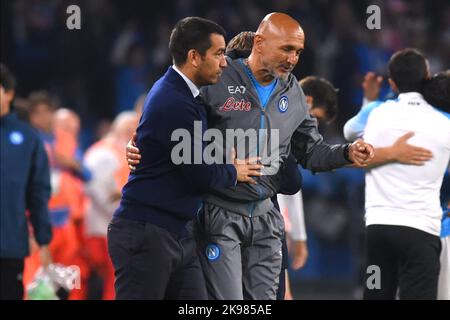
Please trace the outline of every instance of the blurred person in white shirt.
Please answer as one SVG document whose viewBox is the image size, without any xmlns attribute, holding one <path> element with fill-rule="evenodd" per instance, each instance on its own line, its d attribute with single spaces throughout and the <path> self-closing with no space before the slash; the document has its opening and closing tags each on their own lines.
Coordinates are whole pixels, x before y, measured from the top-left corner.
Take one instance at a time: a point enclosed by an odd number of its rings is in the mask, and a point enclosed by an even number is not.
<svg viewBox="0 0 450 320">
<path fill-rule="evenodd" d="M 84 160 L 84 164 L 92 172 L 92 178 L 86 186 L 86 191 L 89 197 L 89 203 L 86 215 L 86 239 L 91 267 L 103 280 L 103 300 L 110 300 L 114 299 L 114 270 L 108 255 L 107 242 L 107 227 L 112 218 L 114 212 L 118 207 L 121 196 L 121 190 L 128 178 L 129 171 L 127 162 L 125 157 L 127 141 L 136 129 L 138 122 L 138 118 L 136 112 L 132 111 L 127 111 L 119 114 L 114 121 L 108 134 L 102 139 L 89 148 L 86 153 Z"/>
</svg>

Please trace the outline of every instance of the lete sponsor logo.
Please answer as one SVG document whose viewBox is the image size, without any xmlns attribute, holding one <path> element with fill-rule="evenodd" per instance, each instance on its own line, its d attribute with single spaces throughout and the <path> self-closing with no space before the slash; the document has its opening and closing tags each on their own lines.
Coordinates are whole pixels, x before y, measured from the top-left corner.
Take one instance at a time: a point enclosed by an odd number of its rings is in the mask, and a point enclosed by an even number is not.
<svg viewBox="0 0 450 320">
<path fill-rule="evenodd" d="M 218 110 L 227 112 L 232 111 L 245 111 L 247 112 L 251 110 L 251 102 L 247 101 L 243 100 L 245 99 L 237 100 L 233 97 L 229 97 L 226 101 L 220 108 L 221 109 Z"/>
</svg>

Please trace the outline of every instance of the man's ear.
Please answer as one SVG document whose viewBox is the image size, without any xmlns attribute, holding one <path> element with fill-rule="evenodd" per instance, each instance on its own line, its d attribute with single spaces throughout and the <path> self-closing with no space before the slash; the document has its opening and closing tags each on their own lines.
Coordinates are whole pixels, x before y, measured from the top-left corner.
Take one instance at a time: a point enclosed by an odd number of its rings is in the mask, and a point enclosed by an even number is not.
<svg viewBox="0 0 450 320">
<path fill-rule="evenodd" d="M 9 104 L 10 103 L 13 101 L 15 94 L 15 90 L 11 89 L 13 90 L 4 91 L 4 96 L 7 100 Z"/>
<path fill-rule="evenodd" d="M 264 36 L 259 34 L 256 34 L 253 41 L 253 47 L 257 52 L 261 52 L 261 47 L 262 43 L 264 40 Z"/>
<path fill-rule="evenodd" d="M 398 93 L 398 91 L 399 93 L 398 88 L 394 81 L 390 78 L 388 78 L 389 85 L 390 85 L 392 90 L 396 93 Z"/>
<path fill-rule="evenodd" d="M 191 65 L 195 68 L 197 68 L 200 62 L 200 60 L 201 58 L 199 53 L 194 49 L 190 49 L 187 54 L 187 60 L 186 62 Z"/>
</svg>

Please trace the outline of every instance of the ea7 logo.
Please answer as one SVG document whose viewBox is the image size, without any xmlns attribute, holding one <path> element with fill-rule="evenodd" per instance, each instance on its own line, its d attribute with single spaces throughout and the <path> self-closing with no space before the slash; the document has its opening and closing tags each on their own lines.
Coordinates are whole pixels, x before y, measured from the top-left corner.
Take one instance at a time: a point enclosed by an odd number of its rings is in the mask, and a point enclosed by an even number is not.
<svg viewBox="0 0 450 320">
<path fill-rule="evenodd" d="M 247 89 L 243 86 L 228 86 L 228 90 L 230 94 L 237 94 L 235 93 L 245 94 L 246 90 Z"/>
</svg>

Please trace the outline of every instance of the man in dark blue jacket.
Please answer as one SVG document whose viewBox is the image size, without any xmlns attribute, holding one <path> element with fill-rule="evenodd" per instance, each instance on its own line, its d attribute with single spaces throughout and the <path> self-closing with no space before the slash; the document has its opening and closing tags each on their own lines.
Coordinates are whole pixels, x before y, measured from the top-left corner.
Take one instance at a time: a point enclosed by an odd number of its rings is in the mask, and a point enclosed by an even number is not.
<svg viewBox="0 0 450 320">
<path fill-rule="evenodd" d="M 19 120 L 15 113 L 9 111 L 14 96 L 15 78 L 4 65 L 0 63 L 0 99 L 1 103 L 0 116 L 0 250 L 0 300 L 18 300 L 23 298 L 23 289 L 22 276 L 24 265 L 24 259 L 29 253 L 28 223 L 25 212 L 28 210 L 35 238 L 41 249 L 41 259 L 43 266 L 47 266 L 51 260 L 48 245 L 52 236 L 47 204 L 50 196 L 50 178 L 48 162 L 44 147 L 37 132 L 27 124 Z"/>
<path fill-rule="evenodd" d="M 195 154 L 189 155 L 183 154 L 183 158 L 188 157 L 188 163 L 174 164 L 173 151 L 178 142 L 173 141 L 173 133 L 183 129 L 191 139 L 191 151 L 204 150 L 206 144 L 195 139 L 200 130 L 200 140 L 207 127 L 206 109 L 199 95 L 199 87 L 216 83 L 227 64 L 224 55 L 225 49 L 224 30 L 214 22 L 202 18 L 190 17 L 179 21 L 172 32 L 169 47 L 175 64 L 154 85 L 147 96 L 142 117 L 137 132 L 137 144 L 142 152 L 143 160 L 138 169 L 131 173 L 128 182 L 124 188 L 121 203 L 108 230 L 109 251 L 115 269 L 116 281 L 115 286 L 117 299 L 207 299 L 203 275 L 198 258 L 192 227 L 192 220 L 201 208 L 202 194 L 211 187 L 230 187 L 239 182 L 255 183 L 249 176 L 260 176 L 260 164 L 205 164 L 202 159 L 198 164 Z M 202 125 L 196 128 L 196 121 Z"/>
</svg>

